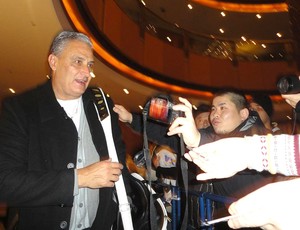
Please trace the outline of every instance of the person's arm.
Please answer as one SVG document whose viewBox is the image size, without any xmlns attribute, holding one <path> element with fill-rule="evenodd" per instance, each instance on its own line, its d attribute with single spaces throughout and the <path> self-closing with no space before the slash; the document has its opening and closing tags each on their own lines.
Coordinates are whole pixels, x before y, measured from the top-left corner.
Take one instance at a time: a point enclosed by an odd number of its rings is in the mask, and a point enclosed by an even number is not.
<svg viewBox="0 0 300 230">
<path fill-rule="evenodd" d="M 259 227 L 270 230 L 285 229 L 299 229 L 299 213 L 292 207 L 299 207 L 300 203 L 299 191 L 300 189 L 300 178 L 298 179 L 293 179 L 285 181 L 273 183 L 266 185 L 240 199 L 229 206 L 229 214 L 237 216 L 228 221 L 229 226 L 233 229 L 247 227 Z"/>
<path fill-rule="evenodd" d="M 265 136 L 254 136 L 242 138 L 227 138 L 195 148 L 184 156 L 189 160 L 192 161 L 202 169 L 204 173 L 197 176 L 197 179 L 202 180 L 217 178 L 224 178 L 229 177 L 247 168 L 259 171 L 266 170 L 273 174 L 277 173 L 289 176 L 296 176 L 300 175 L 299 139 L 299 135 L 277 135 L 273 136 L 269 134 Z"/>
<path fill-rule="evenodd" d="M 147 127 L 146 125 L 147 132 L 147 136 L 151 141 L 160 145 L 167 145 L 171 147 L 175 152 L 179 152 L 180 150 L 179 141 L 178 136 L 167 136 L 168 126 L 164 124 L 150 120 L 147 119 Z M 143 124 L 143 118 L 142 114 L 137 114 L 128 112 L 122 105 L 115 105 L 113 109 L 115 113 L 119 114 L 119 119 L 120 121 L 128 123 L 132 129 L 136 132 L 141 134 L 142 133 L 144 129 Z"/>
</svg>

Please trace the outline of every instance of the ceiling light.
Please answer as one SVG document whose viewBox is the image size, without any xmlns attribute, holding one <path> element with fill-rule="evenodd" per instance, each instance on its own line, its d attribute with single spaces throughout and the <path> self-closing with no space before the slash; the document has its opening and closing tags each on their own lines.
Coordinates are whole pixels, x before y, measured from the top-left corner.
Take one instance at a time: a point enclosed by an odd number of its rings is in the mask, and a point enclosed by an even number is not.
<svg viewBox="0 0 300 230">
<path fill-rule="evenodd" d="M 270 56 L 271 58 L 275 58 L 274 57 L 271 53 Z"/>
<path fill-rule="evenodd" d="M 145 7 L 146 5 L 146 3 L 142 0 L 141 1 L 141 2 Z"/>
<path fill-rule="evenodd" d="M 124 94 L 129 94 L 129 91 L 125 88 L 122 90 L 126 93 Z"/>
<path fill-rule="evenodd" d="M 110 95 L 108 94 L 106 94 L 106 97 L 110 97 Z"/>
<path fill-rule="evenodd" d="M 45 78 L 50 79 L 50 76 L 48 75 L 45 76 L 47 77 Z"/>
<path fill-rule="evenodd" d="M 167 39 L 170 43 L 172 41 L 170 37 L 167 37 Z"/>
<path fill-rule="evenodd" d="M 292 120 L 292 118 L 291 117 L 287 115 L 286 117 L 290 120 Z"/>
<path fill-rule="evenodd" d="M 194 104 L 193 106 L 193 109 L 196 110 L 197 110 L 197 108 Z"/>
<path fill-rule="evenodd" d="M 15 94 L 15 90 L 11 88 L 9 88 L 9 91 L 14 94 Z"/>
<path fill-rule="evenodd" d="M 276 35 L 281 38 L 282 36 L 282 34 L 278 32 Z"/>
<path fill-rule="evenodd" d="M 261 15 L 260 14 L 256 14 L 256 17 L 259 19 L 261 19 Z"/>
<path fill-rule="evenodd" d="M 189 9 L 193 9 L 193 6 L 190 4 L 187 5 Z"/>
<path fill-rule="evenodd" d="M 256 44 L 256 42 L 252 40 L 251 41 L 255 46 Z"/>
<path fill-rule="evenodd" d="M 244 41 L 246 41 L 246 38 L 243 36 L 240 38 Z"/>
<path fill-rule="evenodd" d="M 221 12 L 221 14 L 224 18 L 226 16 L 225 12 Z"/>
<path fill-rule="evenodd" d="M 224 33 L 224 30 L 221 28 L 218 30 L 222 33 Z"/>
<path fill-rule="evenodd" d="M 266 45 L 264 44 L 260 45 L 264 48 L 266 48 Z"/>
<path fill-rule="evenodd" d="M 138 107 L 142 110 L 143 110 L 143 108 L 140 104 Z"/>
<path fill-rule="evenodd" d="M 94 78 L 97 76 L 91 71 L 90 74 L 91 77 Z"/>
</svg>

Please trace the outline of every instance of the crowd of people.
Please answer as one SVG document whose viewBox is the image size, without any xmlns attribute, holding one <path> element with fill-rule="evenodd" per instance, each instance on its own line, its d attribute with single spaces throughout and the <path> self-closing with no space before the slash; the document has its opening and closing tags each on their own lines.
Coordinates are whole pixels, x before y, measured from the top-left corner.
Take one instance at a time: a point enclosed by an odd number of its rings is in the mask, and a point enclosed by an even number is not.
<svg viewBox="0 0 300 230">
<path fill-rule="evenodd" d="M 101 122 L 103 118 L 96 109 L 94 95 L 89 85 L 93 74 L 94 59 L 92 42 L 85 34 L 64 30 L 54 38 L 49 51 L 48 61 L 51 71 L 51 78 L 43 84 L 22 94 L 4 100 L 0 118 L 0 201 L 18 210 L 17 229 L 117 229 L 120 224 L 119 210 L 114 186 L 122 178 L 129 196 L 131 190 L 127 179 L 130 178 L 125 159 L 126 155 L 118 120 L 129 124 L 131 128 L 142 134 L 144 126 L 142 114 L 129 113 L 124 106 L 115 104 L 110 98 L 104 98 L 108 105 L 105 111 L 111 122 L 111 131 Z M 156 177 L 166 184 L 177 185 L 179 179 L 177 167 L 182 153 L 181 139 L 185 145 L 185 158 L 191 162 L 190 169 L 197 165 L 197 170 L 191 170 L 189 177 L 189 186 L 193 186 L 194 179 L 198 179 L 201 184 L 212 185 L 213 193 L 237 199 L 227 210 L 233 217 L 227 222 L 230 228 L 259 227 L 266 229 L 297 229 L 297 212 L 293 212 L 291 206 L 300 204 L 297 194 L 300 173 L 299 136 L 282 134 L 280 129 L 271 122 L 273 111 L 272 101 L 267 95 L 255 94 L 248 99 L 242 92 L 232 89 L 223 89 L 215 93 L 210 105 L 200 105 L 198 111 L 193 110 L 192 104 L 185 98 L 179 97 L 179 103 L 172 106 L 173 111 L 182 111 L 184 116 L 178 116 L 167 125 L 150 119 L 146 120 L 147 136 L 157 146 L 153 154 L 152 164 L 156 170 Z M 281 95 L 294 108 L 300 107 L 300 94 Z M 111 148 L 106 137 L 106 131 L 111 132 L 118 163 L 111 160 Z M 277 200 L 284 192 L 290 194 L 283 200 Z"/>
</svg>

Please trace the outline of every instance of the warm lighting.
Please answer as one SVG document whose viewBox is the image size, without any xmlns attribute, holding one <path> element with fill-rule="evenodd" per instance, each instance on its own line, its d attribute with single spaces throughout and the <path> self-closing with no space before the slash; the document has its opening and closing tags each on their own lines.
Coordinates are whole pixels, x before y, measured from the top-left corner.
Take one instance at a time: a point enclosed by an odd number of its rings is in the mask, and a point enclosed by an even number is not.
<svg viewBox="0 0 300 230">
<path fill-rule="evenodd" d="M 221 14 L 224 18 L 226 16 L 225 12 L 221 12 Z"/>
<path fill-rule="evenodd" d="M 221 10 L 231 11 L 240 12 L 256 13 L 258 12 L 262 13 L 281 12 L 288 12 L 288 7 L 287 3 L 283 3 L 263 4 L 242 4 L 222 1 L 214 0 L 192 0 L 193 2 L 207 6 L 213 8 Z"/>
<path fill-rule="evenodd" d="M 145 7 L 146 5 L 146 3 L 142 0 L 141 1 L 141 2 Z"/>
<path fill-rule="evenodd" d="M 194 110 L 197 110 L 197 107 L 194 105 L 192 106 Z"/>
<path fill-rule="evenodd" d="M 266 45 L 264 44 L 260 45 L 264 48 L 266 48 Z"/>
<path fill-rule="evenodd" d="M 261 19 L 262 16 L 260 14 L 256 14 L 256 17 L 259 19 Z"/>
<path fill-rule="evenodd" d="M 255 46 L 256 44 L 256 42 L 252 40 L 251 39 L 251 44 L 252 42 Z"/>
<path fill-rule="evenodd" d="M 246 38 L 243 36 L 240 38 L 244 41 L 246 41 Z"/>
<path fill-rule="evenodd" d="M 178 94 L 187 94 L 206 98 L 211 99 L 213 95 L 212 92 L 206 91 L 201 91 L 193 89 L 188 89 L 184 87 L 173 84 L 166 83 L 162 81 L 154 79 L 150 76 L 141 73 L 121 62 L 104 49 L 94 36 L 89 30 L 89 29 L 80 17 L 80 13 L 74 1 L 70 0 L 61 0 L 62 4 L 74 26 L 77 30 L 86 34 L 90 37 L 94 46 L 95 52 L 110 65 L 121 73 L 126 75 L 137 81 L 147 85 L 151 85 L 151 87 L 155 87 L 161 90 L 164 90 L 170 92 L 174 92 Z"/>
<path fill-rule="evenodd" d="M 14 94 L 15 94 L 15 90 L 11 88 L 9 88 L 9 91 Z"/>
<path fill-rule="evenodd" d="M 187 5 L 190 10 L 194 8 L 193 7 L 191 4 L 189 4 Z"/>
<path fill-rule="evenodd" d="M 278 32 L 276 35 L 278 35 L 276 36 L 281 38 L 282 36 L 282 34 Z"/>
<path fill-rule="evenodd" d="M 170 37 L 167 37 L 167 39 L 170 43 L 172 41 Z"/>
<path fill-rule="evenodd" d="M 224 33 L 224 30 L 221 28 L 218 30 L 222 33 Z"/>
<path fill-rule="evenodd" d="M 97 77 L 96 76 L 93 72 L 90 72 L 90 76 L 93 78 Z"/>
<path fill-rule="evenodd" d="M 106 94 L 106 97 L 110 97 L 110 95 L 108 94 Z"/>
<path fill-rule="evenodd" d="M 138 107 L 142 110 L 143 110 L 143 106 L 139 105 Z"/>
<path fill-rule="evenodd" d="M 125 88 L 123 89 L 124 93 L 128 95 L 129 93 L 129 91 Z"/>
</svg>

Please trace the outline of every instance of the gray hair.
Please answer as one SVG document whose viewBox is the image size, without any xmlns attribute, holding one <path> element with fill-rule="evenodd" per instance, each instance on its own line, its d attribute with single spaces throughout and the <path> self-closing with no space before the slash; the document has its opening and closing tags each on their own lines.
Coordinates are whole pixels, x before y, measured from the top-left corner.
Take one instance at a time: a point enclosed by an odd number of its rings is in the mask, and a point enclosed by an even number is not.
<svg viewBox="0 0 300 230">
<path fill-rule="evenodd" d="M 64 32 L 60 32 L 54 39 L 51 45 L 49 53 L 58 56 L 63 50 L 67 44 L 71 41 L 76 40 L 84 42 L 92 48 L 93 48 L 92 42 L 88 36 L 82 33 L 70 31 L 62 31 Z"/>
</svg>

